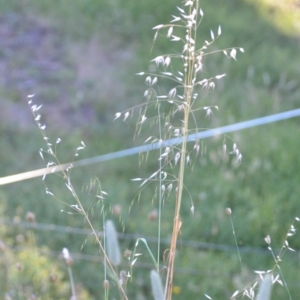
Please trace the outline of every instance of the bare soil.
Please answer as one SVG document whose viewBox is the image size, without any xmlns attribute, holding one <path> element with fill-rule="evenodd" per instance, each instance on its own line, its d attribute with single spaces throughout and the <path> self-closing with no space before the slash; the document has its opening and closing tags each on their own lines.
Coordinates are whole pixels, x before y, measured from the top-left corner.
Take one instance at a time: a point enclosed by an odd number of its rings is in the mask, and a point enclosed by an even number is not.
<svg viewBox="0 0 300 300">
<path fill-rule="evenodd" d="M 30 111 L 27 104 L 27 95 L 35 94 L 34 101 L 38 104 L 43 104 L 44 121 L 58 128 L 68 130 L 74 126 L 106 121 L 105 113 L 104 111 L 99 119 L 99 108 L 103 110 L 113 102 L 117 102 L 121 98 L 125 88 L 120 82 L 120 72 L 133 55 L 131 50 L 119 50 L 100 42 L 99 37 L 94 37 L 87 43 L 82 43 L 71 41 L 52 28 L 51 23 L 39 17 L 29 17 L 25 14 L 10 13 L 5 15 L 0 15 L 0 95 L 1 99 L 0 124 L 16 126 L 26 129 L 34 125 Z"/>
</svg>

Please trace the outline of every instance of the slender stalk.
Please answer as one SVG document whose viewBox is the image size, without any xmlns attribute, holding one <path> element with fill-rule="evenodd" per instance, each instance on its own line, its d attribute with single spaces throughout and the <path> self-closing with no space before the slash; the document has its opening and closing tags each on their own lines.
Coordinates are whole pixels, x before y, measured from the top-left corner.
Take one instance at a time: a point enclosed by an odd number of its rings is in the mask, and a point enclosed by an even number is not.
<svg viewBox="0 0 300 300">
<path fill-rule="evenodd" d="M 94 235 L 102 253 L 103 253 L 104 257 L 104 259 L 109 267 L 115 279 L 118 279 L 117 275 L 110 261 L 102 244 L 88 216 L 85 211 L 84 209 L 83 211 L 84 215 L 84 216 L 90 227 Z M 124 298 L 122 299 L 128 300 L 125 291 L 122 286 L 123 285 L 119 285 L 119 287 L 120 291 Z M 83 208 L 81 205 L 81 201 L 79 205 Z"/>
<path fill-rule="evenodd" d="M 157 251 L 157 264 L 158 270 L 156 271 L 159 271 L 160 259 L 160 251 L 161 231 L 161 221 L 162 201 L 162 176 L 161 171 L 160 171 L 159 178 L 159 187 L 158 191 L 159 195 L 158 194 L 159 199 L 158 218 L 158 232 Z M 161 122 L 160 109 L 160 105 L 159 101 L 157 101 L 158 108 L 158 112 L 159 132 L 159 136 L 161 142 L 162 140 L 162 135 Z M 159 170 L 161 170 L 162 170 L 162 160 L 159 160 Z M 160 154 L 159 152 L 160 158 L 162 154 L 162 146 L 160 146 L 159 150 Z"/>
<path fill-rule="evenodd" d="M 103 247 L 106 254 L 106 233 L 105 220 L 104 205 L 104 201 L 103 203 L 102 212 L 103 228 Z M 104 263 L 104 282 L 106 282 L 107 278 L 107 261 L 105 258 Z M 106 287 L 104 290 L 104 294 L 105 300 L 109 299 L 108 298 L 108 290 Z"/>
<path fill-rule="evenodd" d="M 241 270 L 241 274 L 242 280 L 244 285 L 246 285 L 244 279 L 242 275 L 243 274 L 242 270 L 243 271 L 242 259 L 240 253 L 238 244 L 235 231 L 233 222 L 231 212 L 230 215 L 230 219 L 231 223 L 232 231 L 234 238 L 237 251 L 240 264 Z"/>
<path fill-rule="evenodd" d="M 165 295 L 167 300 L 171 300 L 172 298 L 173 281 L 174 271 L 174 265 L 175 259 L 178 234 L 180 230 L 181 226 L 181 221 L 180 214 L 182 199 L 183 184 L 185 169 L 186 160 L 186 156 L 187 138 L 189 130 L 189 119 L 191 108 L 191 101 L 194 87 L 193 80 L 195 75 L 194 71 L 195 61 L 195 50 L 189 52 L 185 59 L 186 66 L 184 65 L 185 74 L 184 79 L 184 105 L 183 134 L 183 138 L 181 148 L 181 155 L 179 171 L 178 176 L 178 184 L 177 188 L 173 228 L 171 244 L 169 253 L 168 268 L 165 291 Z M 196 27 L 191 26 L 187 30 L 188 40 L 194 39 L 196 42 Z M 193 49 L 193 47 L 190 43 L 188 49 Z M 198 1 L 196 1 L 196 7 L 198 10 Z M 192 7 L 190 7 L 190 15 L 191 13 Z"/>
<path fill-rule="evenodd" d="M 173 278 L 176 249 L 178 233 L 180 229 L 181 225 L 180 213 L 182 198 L 183 183 L 184 177 L 186 158 L 186 149 L 187 143 L 188 129 L 190 110 L 190 105 L 193 88 L 190 84 L 191 84 L 193 71 L 193 59 L 189 60 L 189 65 L 188 72 L 185 87 L 185 101 L 186 103 L 184 113 L 183 139 L 182 143 L 180 164 L 178 176 L 178 185 L 177 189 L 176 198 L 173 229 L 172 236 L 171 244 L 169 252 L 168 270 L 167 274 L 165 294 L 167 300 L 173 299 L 172 298 Z"/>
<path fill-rule="evenodd" d="M 72 271 L 70 266 L 68 266 L 68 270 L 70 281 L 72 293 L 72 300 L 74 299 L 75 300 L 77 299 L 76 294 L 76 292 L 74 282 Z"/>
<path fill-rule="evenodd" d="M 184 133 L 181 151 L 181 156 L 179 172 L 178 177 L 178 185 L 177 190 L 175 207 L 174 220 L 171 244 L 169 252 L 168 270 L 167 274 L 166 285 L 166 299 L 171 299 L 172 297 L 173 278 L 174 270 L 174 265 L 176 248 L 178 233 L 180 229 L 181 225 L 180 213 L 182 197 L 183 183 L 185 166 L 186 152 L 187 137 L 188 127 L 189 111 L 188 106 L 185 110 L 184 127 Z"/>
</svg>

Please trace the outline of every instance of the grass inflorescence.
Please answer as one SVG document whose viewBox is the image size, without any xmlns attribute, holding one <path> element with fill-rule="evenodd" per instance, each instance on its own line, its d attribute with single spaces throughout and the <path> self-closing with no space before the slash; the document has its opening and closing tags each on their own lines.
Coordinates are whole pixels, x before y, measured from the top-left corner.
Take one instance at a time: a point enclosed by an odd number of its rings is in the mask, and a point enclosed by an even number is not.
<svg viewBox="0 0 300 300">
<path fill-rule="evenodd" d="M 198 33 L 204 14 L 197 1 L 184 1 L 183 7 L 177 7 L 178 15 L 173 15 L 171 21 L 167 24 L 161 24 L 154 27 L 155 32 L 153 44 L 161 36 L 166 37 L 179 52 L 160 55 L 151 60 L 151 72 L 141 72 L 136 75 L 144 76 L 147 88 L 143 94 L 146 100 L 145 104 L 123 112 L 116 113 L 115 118 L 123 118 L 124 121 L 133 114 L 135 108 L 139 110 L 139 116 L 137 127 L 137 134 L 141 132 L 141 128 L 147 124 L 152 129 L 156 124 L 157 134 L 148 137 L 145 142 L 160 143 L 159 154 L 159 169 L 146 179 L 138 178 L 134 179 L 142 181 L 141 186 L 155 182 L 159 183 L 154 197 L 158 197 L 158 224 L 161 222 L 162 199 L 167 191 L 175 190 L 175 207 L 171 243 L 167 253 L 167 272 L 165 290 L 166 299 L 172 299 L 175 256 L 178 236 L 182 227 L 181 211 L 184 189 L 184 179 L 186 166 L 190 166 L 193 156 L 199 153 L 199 139 L 196 139 L 192 148 L 188 147 L 188 142 L 187 138 L 190 133 L 196 133 L 204 129 L 199 125 L 203 119 L 213 116 L 214 111 L 218 110 L 218 106 L 206 104 L 206 96 L 215 89 L 216 83 L 227 74 L 217 74 L 207 77 L 203 70 L 203 66 L 206 56 L 220 52 L 229 58 L 236 60 L 237 52 L 244 52 L 243 48 L 238 47 L 228 48 L 224 50 L 212 50 L 212 45 L 222 34 L 221 26 L 217 26 L 217 32 L 211 30 L 209 39 L 199 46 Z M 178 138 L 178 144 L 171 146 L 165 145 L 164 140 L 172 137 Z M 236 154 L 236 160 L 240 162 L 243 157 L 234 143 L 232 154 Z M 158 226 L 158 246 L 160 243 L 160 226 Z M 194 204 L 191 198 L 191 212 L 194 212 Z M 222 149 L 226 152 L 225 142 Z"/>
</svg>

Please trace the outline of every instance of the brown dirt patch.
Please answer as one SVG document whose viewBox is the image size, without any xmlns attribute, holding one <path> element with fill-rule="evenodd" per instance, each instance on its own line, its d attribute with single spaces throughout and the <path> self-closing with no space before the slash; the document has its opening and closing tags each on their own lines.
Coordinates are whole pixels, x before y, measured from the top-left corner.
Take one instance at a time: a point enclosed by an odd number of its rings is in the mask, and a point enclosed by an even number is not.
<svg viewBox="0 0 300 300">
<path fill-rule="evenodd" d="M 132 55 L 132 51 L 115 51 L 94 37 L 89 43 L 81 44 L 68 41 L 50 26 L 51 22 L 47 22 L 39 18 L 33 18 L 21 14 L 11 13 L 0 16 L 0 95 L 3 99 L 0 112 L 0 120 L 3 125 L 9 124 L 23 128 L 34 125 L 26 100 L 28 94 L 35 94 L 35 102 L 39 104 L 44 103 L 44 108 L 42 113 L 45 117 L 45 122 L 53 127 L 68 130 L 78 125 L 95 123 L 103 121 L 95 109 L 95 103 L 103 107 L 111 104 L 112 99 L 119 99 L 123 93 L 124 88 L 120 83 L 118 77 L 118 70 Z M 114 88 L 118 80 L 118 89 Z"/>
</svg>

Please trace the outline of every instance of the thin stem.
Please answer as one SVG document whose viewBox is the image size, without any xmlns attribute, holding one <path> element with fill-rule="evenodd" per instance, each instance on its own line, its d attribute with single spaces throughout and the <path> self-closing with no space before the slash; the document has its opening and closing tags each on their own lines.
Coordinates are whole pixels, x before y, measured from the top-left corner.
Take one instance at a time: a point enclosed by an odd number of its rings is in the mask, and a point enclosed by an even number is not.
<svg viewBox="0 0 300 300">
<path fill-rule="evenodd" d="M 103 218 L 102 217 L 103 221 L 103 247 L 106 253 L 106 234 L 105 219 L 104 208 L 103 206 L 102 212 Z M 105 258 L 104 263 L 104 280 L 108 279 L 107 278 L 107 262 Z M 104 204 L 102 205 L 104 206 Z"/>
<path fill-rule="evenodd" d="M 238 245 L 235 232 L 234 227 L 234 226 L 231 214 L 230 213 L 230 218 L 232 230 L 233 235 L 237 251 L 239 259 L 241 270 L 241 277 L 242 275 L 242 261 Z M 243 283 L 245 286 L 245 283 L 243 278 L 242 276 Z"/>
<path fill-rule="evenodd" d="M 112 272 L 112 273 L 116 280 L 118 279 L 117 275 L 106 253 L 104 248 L 103 247 L 101 242 L 93 226 L 85 211 L 83 210 L 84 215 L 89 225 L 95 236 L 97 242 L 104 256 L 104 260 L 108 262 L 107 263 L 109 267 Z M 125 291 L 121 285 L 120 284 L 119 288 L 124 297 L 124 299 L 128 300 L 127 296 L 126 295 Z M 81 206 L 81 203 L 80 204 Z"/>
<path fill-rule="evenodd" d="M 188 64 L 186 70 L 184 80 L 184 108 L 183 133 L 183 137 L 181 149 L 181 153 L 180 164 L 178 176 L 178 182 L 175 207 L 174 221 L 171 244 L 169 254 L 168 270 L 167 275 L 165 291 L 166 299 L 171 300 L 172 296 L 173 281 L 174 269 L 175 256 L 178 233 L 180 229 L 181 225 L 180 213 L 182 198 L 183 182 L 185 169 L 186 157 L 187 135 L 188 135 L 189 123 L 190 107 L 193 91 L 194 61 L 195 59 L 193 53 L 190 53 L 186 62 Z M 194 34 L 192 28 L 189 28 L 188 34 L 190 37 Z"/>
<path fill-rule="evenodd" d="M 76 300 L 77 299 L 76 294 L 76 292 L 74 282 L 73 276 L 72 274 L 72 270 L 70 266 L 68 264 L 68 270 L 70 281 L 72 293 L 72 300 Z"/>
<path fill-rule="evenodd" d="M 274 270 L 276 266 L 277 267 L 279 271 L 281 277 L 284 285 L 287 291 L 289 298 L 289 300 L 292 300 L 292 298 L 290 294 L 289 289 L 286 282 L 283 274 L 279 265 L 279 260 L 277 259 L 276 258 L 272 248 L 271 249 L 271 245 L 268 246 L 270 247 L 268 247 L 271 252 L 272 255 L 275 262 L 275 266 L 274 265 L 273 270 Z M 280 255 L 279 257 L 281 257 Z"/>
<path fill-rule="evenodd" d="M 161 222 L 162 202 L 162 175 L 161 171 L 160 171 L 159 178 L 159 191 L 158 189 L 159 196 L 158 194 L 159 198 L 158 219 L 158 236 L 157 255 L 157 264 L 158 270 L 156 271 L 159 271 L 160 259 L 160 251 L 161 231 Z M 162 141 L 161 119 L 160 112 L 160 104 L 157 100 L 158 109 L 158 113 L 159 131 L 159 140 Z M 162 161 L 160 158 L 159 163 L 159 170 L 161 170 L 162 170 Z M 162 144 L 159 149 L 160 156 L 161 158 L 162 152 Z"/>
</svg>

